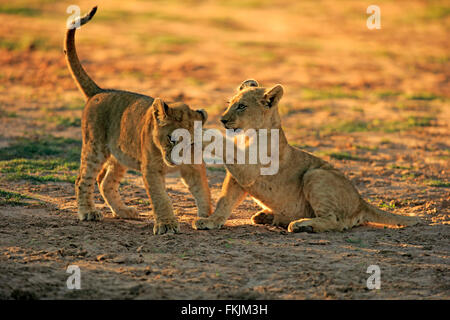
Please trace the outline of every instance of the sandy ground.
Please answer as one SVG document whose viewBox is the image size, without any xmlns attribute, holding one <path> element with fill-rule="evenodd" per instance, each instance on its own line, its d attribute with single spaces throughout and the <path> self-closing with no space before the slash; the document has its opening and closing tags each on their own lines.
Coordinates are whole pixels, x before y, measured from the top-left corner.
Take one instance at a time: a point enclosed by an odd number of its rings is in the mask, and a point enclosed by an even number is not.
<svg viewBox="0 0 450 320">
<path fill-rule="evenodd" d="M 292 143 L 327 160 L 345 172 L 366 199 L 388 211 L 422 217 L 424 225 L 401 229 L 370 225 L 339 233 L 311 234 L 291 234 L 280 228 L 251 225 L 250 218 L 259 209 L 251 199 L 246 199 L 235 211 L 222 230 L 196 231 L 190 226 L 196 217 L 195 201 L 176 174 L 167 177 L 167 188 L 181 225 L 181 235 L 154 236 L 152 211 L 140 175 L 129 171 L 120 190 L 127 204 L 138 208 L 142 218 L 136 221 L 114 219 L 96 190 L 96 202 L 106 218 L 99 223 L 77 221 L 73 182 L 81 134 L 79 123 L 83 101 L 67 71 L 61 48 L 67 3 L 47 1 L 19 1 L 12 6 L 0 1 L 0 144 L 0 299 L 450 299 L 450 195 L 449 188 L 450 130 L 448 38 L 448 6 L 439 0 L 427 5 L 422 1 L 381 1 L 382 30 L 370 31 L 366 28 L 365 4 L 352 1 L 259 2 L 251 1 L 151 2 L 135 1 L 102 3 L 96 16 L 77 36 L 78 52 L 90 75 L 103 87 L 118 88 L 187 102 L 195 108 L 205 108 L 209 114 L 208 127 L 219 127 L 218 117 L 241 81 L 251 77 L 265 85 L 284 84 L 286 92 L 280 107 L 287 136 Z M 208 176 L 214 200 L 218 198 L 225 173 L 221 167 L 209 167 Z M 81 271 L 81 290 L 68 290 L 66 285 L 68 265 L 78 265 Z M 381 272 L 381 290 L 368 290 L 366 283 L 369 265 L 379 265 Z M 51 170 L 49 161 L 62 161 L 62 168 Z M 79 1 L 83 12 L 92 5 L 87 1 Z M 19 195 L 16 202 L 9 201 L 12 192 Z"/>
</svg>

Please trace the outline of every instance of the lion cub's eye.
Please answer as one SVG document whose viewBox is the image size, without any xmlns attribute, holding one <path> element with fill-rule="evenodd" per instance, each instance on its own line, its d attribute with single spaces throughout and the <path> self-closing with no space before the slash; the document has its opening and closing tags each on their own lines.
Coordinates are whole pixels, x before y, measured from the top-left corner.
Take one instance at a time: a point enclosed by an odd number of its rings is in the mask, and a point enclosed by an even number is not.
<svg viewBox="0 0 450 320">
<path fill-rule="evenodd" d="M 243 110 L 247 108 L 247 106 L 243 104 L 238 104 L 237 109 L 238 110 Z"/>
</svg>

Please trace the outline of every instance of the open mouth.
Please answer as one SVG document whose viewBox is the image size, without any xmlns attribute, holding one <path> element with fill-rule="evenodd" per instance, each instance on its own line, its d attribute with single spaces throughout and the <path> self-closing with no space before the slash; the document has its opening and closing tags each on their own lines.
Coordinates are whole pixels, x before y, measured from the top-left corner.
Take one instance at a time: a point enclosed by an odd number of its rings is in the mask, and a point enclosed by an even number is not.
<svg viewBox="0 0 450 320">
<path fill-rule="evenodd" d="M 229 126 L 225 126 L 225 127 L 227 130 L 227 132 L 231 133 L 233 135 L 237 135 L 242 133 L 243 131 L 243 129 L 239 128 L 234 128 Z"/>
<path fill-rule="evenodd" d="M 171 159 L 170 155 L 166 155 L 164 158 L 164 162 L 165 162 L 167 166 L 172 167 L 174 167 L 178 165 Z"/>
<path fill-rule="evenodd" d="M 229 130 L 240 130 L 239 128 L 235 127 L 232 126 L 234 125 L 226 124 L 225 123 L 224 127 Z"/>
</svg>

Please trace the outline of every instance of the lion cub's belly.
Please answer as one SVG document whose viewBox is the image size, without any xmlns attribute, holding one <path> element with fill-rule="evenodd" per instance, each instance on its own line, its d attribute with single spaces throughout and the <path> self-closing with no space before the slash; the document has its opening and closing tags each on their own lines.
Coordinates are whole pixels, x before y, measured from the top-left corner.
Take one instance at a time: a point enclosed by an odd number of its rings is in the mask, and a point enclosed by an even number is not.
<svg viewBox="0 0 450 320">
<path fill-rule="evenodd" d="M 135 159 L 118 148 L 116 147 L 110 147 L 111 154 L 118 160 L 120 164 L 129 168 L 137 171 L 141 171 L 141 162 Z M 164 169 L 166 173 L 169 173 L 174 172 L 179 170 L 179 167 L 168 167 L 168 166 L 164 164 Z"/>
<path fill-rule="evenodd" d="M 131 169 L 139 171 L 141 170 L 141 162 L 128 155 L 117 147 L 111 146 L 110 145 L 110 150 L 113 156 L 123 165 Z"/>
<path fill-rule="evenodd" d="M 286 183 L 281 185 L 277 184 L 269 179 L 267 180 L 263 179 L 259 179 L 250 187 L 247 190 L 254 200 L 264 209 L 270 209 L 280 222 L 288 223 L 291 221 L 299 219 L 303 217 L 310 217 L 314 215 L 302 192 L 300 183 L 290 183 L 286 181 Z"/>
</svg>

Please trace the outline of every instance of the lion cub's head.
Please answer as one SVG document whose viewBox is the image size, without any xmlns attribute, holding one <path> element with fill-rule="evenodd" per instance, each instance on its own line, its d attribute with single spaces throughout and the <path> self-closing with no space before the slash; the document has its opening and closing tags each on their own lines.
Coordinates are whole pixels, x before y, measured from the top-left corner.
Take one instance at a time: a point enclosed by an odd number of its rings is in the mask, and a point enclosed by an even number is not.
<svg viewBox="0 0 450 320">
<path fill-rule="evenodd" d="M 251 128 L 253 129 L 270 128 L 278 117 L 277 105 L 283 94 L 283 88 L 280 84 L 268 89 L 259 86 L 258 82 L 254 80 L 247 80 L 242 83 L 238 89 L 238 93 L 232 98 L 227 109 L 221 117 L 221 121 L 226 129 L 239 129 L 246 130 Z"/>
<path fill-rule="evenodd" d="M 204 124 L 207 119 L 207 112 L 203 110 L 191 110 L 188 105 L 181 103 L 174 103 L 169 105 L 157 97 L 152 104 L 154 121 L 153 132 L 153 141 L 162 153 L 164 162 L 171 167 L 176 165 L 171 158 L 171 152 L 177 142 L 178 141 L 172 138 L 172 133 L 177 129 L 187 129 L 191 135 L 191 141 L 193 141 L 194 131 L 194 121 L 200 121 Z"/>
</svg>

